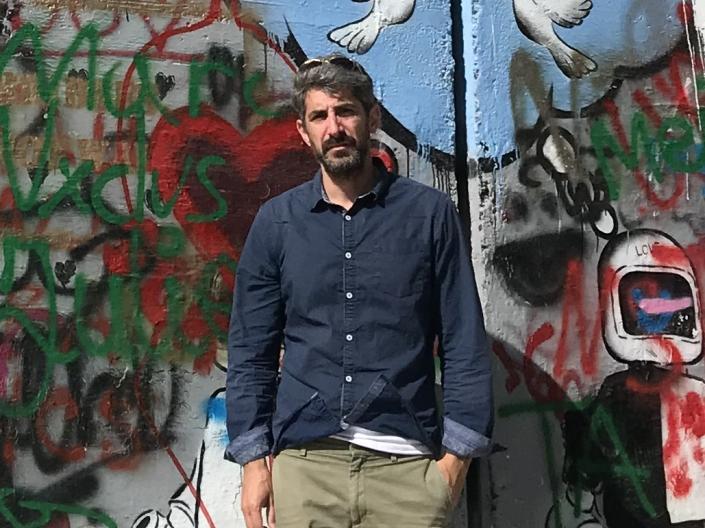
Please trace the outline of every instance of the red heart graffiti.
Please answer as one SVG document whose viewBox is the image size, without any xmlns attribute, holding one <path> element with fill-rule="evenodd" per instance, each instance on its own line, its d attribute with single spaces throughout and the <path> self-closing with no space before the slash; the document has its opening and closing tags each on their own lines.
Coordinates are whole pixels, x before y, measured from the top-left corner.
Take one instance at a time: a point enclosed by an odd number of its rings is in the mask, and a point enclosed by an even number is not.
<svg viewBox="0 0 705 528">
<path fill-rule="evenodd" d="M 173 213 L 193 244 L 204 257 L 211 259 L 223 253 L 237 260 L 256 212 L 264 201 L 311 178 L 318 166 L 296 131 L 295 118 L 271 120 L 259 126 L 246 136 L 242 136 L 235 128 L 208 107 L 202 106 L 197 117 L 190 116 L 187 108 L 178 109 L 173 115 L 177 122 L 173 124 L 163 117 L 156 126 L 150 139 L 150 170 L 159 171 L 158 188 L 161 200 L 166 202 L 178 191 Z M 196 175 L 196 165 L 206 156 L 219 156 L 226 162 L 222 165 L 211 165 L 207 171 L 207 177 L 227 205 L 227 215 L 216 220 L 204 222 L 194 221 L 194 215 L 203 215 L 215 211 L 218 205 L 217 201 Z M 188 155 L 194 160 L 181 189 L 179 183 Z"/>
</svg>

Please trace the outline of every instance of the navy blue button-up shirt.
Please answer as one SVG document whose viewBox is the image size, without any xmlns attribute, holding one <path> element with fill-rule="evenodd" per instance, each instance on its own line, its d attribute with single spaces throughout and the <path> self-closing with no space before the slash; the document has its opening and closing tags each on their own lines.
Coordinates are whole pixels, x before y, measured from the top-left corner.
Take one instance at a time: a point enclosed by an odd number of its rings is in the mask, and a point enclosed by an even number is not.
<svg viewBox="0 0 705 528">
<path fill-rule="evenodd" d="M 358 198 L 348 212 L 326 200 L 319 172 L 312 180 L 268 201 L 256 216 L 239 260 L 228 342 L 227 423 L 230 441 L 224 457 L 241 464 L 322 437 L 329 436 L 353 425 L 422 442 L 438 455 L 442 447 L 460 456 L 479 456 L 488 452 L 493 418 L 489 354 L 471 261 L 453 202 L 443 192 L 377 168 L 379 179 L 373 191 Z M 437 337 L 442 370 L 443 403 L 439 412 L 435 394 L 434 343 Z M 283 339 L 285 352 L 280 366 L 280 347 Z"/>
</svg>

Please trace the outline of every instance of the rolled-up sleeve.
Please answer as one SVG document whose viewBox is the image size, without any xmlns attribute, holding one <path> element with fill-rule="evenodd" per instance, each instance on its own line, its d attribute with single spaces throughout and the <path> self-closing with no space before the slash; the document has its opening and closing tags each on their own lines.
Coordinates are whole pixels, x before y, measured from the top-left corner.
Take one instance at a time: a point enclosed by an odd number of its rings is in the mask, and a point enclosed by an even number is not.
<svg viewBox="0 0 705 528">
<path fill-rule="evenodd" d="M 226 459 L 242 464 L 268 455 L 272 448 L 271 420 L 275 402 L 279 353 L 282 338 L 284 317 L 280 282 L 277 225 L 273 222 L 270 209 L 266 204 L 256 216 L 245 243 L 238 265 L 228 338 L 228 364 L 226 388 L 227 426 L 230 441 L 225 452 Z"/>
<path fill-rule="evenodd" d="M 490 453 L 493 422 L 493 403 L 489 349 L 472 264 L 458 214 L 453 203 L 446 197 L 441 197 L 439 221 L 434 230 L 434 291 L 436 308 L 436 329 L 438 336 L 442 372 L 444 427 L 442 444 L 446 450 L 462 457 L 477 457 Z"/>
</svg>

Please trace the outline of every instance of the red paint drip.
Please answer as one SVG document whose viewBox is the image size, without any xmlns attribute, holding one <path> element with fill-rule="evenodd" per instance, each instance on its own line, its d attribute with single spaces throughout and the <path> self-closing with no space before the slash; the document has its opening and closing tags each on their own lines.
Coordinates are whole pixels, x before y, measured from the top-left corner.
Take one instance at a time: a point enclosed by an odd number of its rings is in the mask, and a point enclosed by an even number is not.
<svg viewBox="0 0 705 528">
<path fill-rule="evenodd" d="M 211 372 L 216 360 L 217 346 L 215 340 L 211 340 L 208 350 L 194 359 L 193 364 L 193 371 L 199 375 L 208 376 Z"/>
<path fill-rule="evenodd" d="M 705 464 L 705 451 L 702 447 L 698 446 L 694 449 L 694 450 L 693 454 L 694 458 L 698 464 L 702 465 Z"/>
<path fill-rule="evenodd" d="M 684 178 L 682 174 L 672 174 L 675 184 L 672 195 L 666 198 L 660 197 L 649 183 L 644 174 L 640 169 L 634 170 L 634 178 L 649 202 L 662 211 L 666 211 L 675 208 L 684 192 L 685 188 Z"/>
<path fill-rule="evenodd" d="M 683 461 L 678 466 L 667 471 L 667 485 L 676 498 L 683 498 L 688 495 L 692 487 L 693 481 L 688 475 L 688 467 L 687 462 Z"/>
<path fill-rule="evenodd" d="M 667 407 L 667 419 L 666 423 L 668 432 L 666 440 L 663 446 L 663 459 L 666 467 L 671 466 L 679 459 L 680 446 L 679 427 L 680 416 L 679 407 L 676 397 L 669 388 L 661 392 L 661 403 Z"/>
<path fill-rule="evenodd" d="M 588 327 L 586 318 L 583 279 L 583 264 L 578 260 L 572 260 L 568 262 L 564 288 L 565 294 L 561 322 L 561 331 L 555 354 L 553 373 L 554 379 L 562 380 L 563 387 L 572 382 L 580 386 L 580 380 L 575 371 L 565 373 L 565 366 L 568 356 L 568 336 L 577 332 L 579 342 L 580 362 L 584 375 L 588 377 L 594 376 L 597 370 L 598 349 L 601 333 L 600 311 L 595 318 L 588 341 Z M 575 324 L 571 324 L 573 318 Z M 574 319 L 571 314 L 575 314 Z"/>
<path fill-rule="evenodd" d="M 683 250 L 677 247 L 662 245 L 664 244 L 654 244 L 651 250 L 651 255 L 658 264 L 665 265 L 673 265 L 675 264 L 682 265 L 684 259 L 683 254 Z"/>
<path fill-rule="evenodd" d="M 688 26 L 686 25 L 692 24 L 693 18 L 693 9 L 692 5 L 690 1 L 683 0 L 680 5 L 681 6 L 676 6 L 676 15 L 679 20 L 683 26 Z"/>
<path fill-rule="evenodd" d="M 660 128 L 662 120 L 661 117 L 656 110 L 651 100 L 641 88 L 634 91 L 632 96 L 635 101 L 640 107 L 655 128 Z"/>
<path fill-rule="evenodd" d="M 682 424 L 686 431 L 694 435 L 699 438 L 705 437 L 705 407 L 701 398 L 697 393 L 691 391 L 686 394 L 685 401 L 680 404 Z"/>
<path fill-rule="evenodd" d="M 683 83 L 680 72 L 680 66 L 684 64 L 691 67 L 690 54 L 680 51 L 675 51 L 672 56 L 669 65 L 668 79 L 662 74 L 658 74 L 653 77 L 654 86 L 657 90 L 668 99 L 670 99 L 670 103 L 677 108 L 678 113 L 684 115 L 693 121 L 697 120 L 697 112 L 693 105 L 689 101 L 688 91 Z"/>
<path fill-rule="evenodd" d="M 565 399 L 565 393 L 557 383 L 552 379 L 550 375 L 539 368 L 532 361 L 533 355 L 539 346 L 552 338 L 554 334 L 554 327 L 549 323 L 545 323 L 529 337 L 524 355 L 524 363 L 523 367 L 526 385 L 529 393 L 536 402 L 543 403 L 561 401 Z"/>
<path fill-rule="evenodd" d="M 15 455 L 14 446 L 12 442 L 7 440 L 3 443 L 2 456 L 5 467 L 9 467 L 13 465 L 15 460 Z"/>
</svg>

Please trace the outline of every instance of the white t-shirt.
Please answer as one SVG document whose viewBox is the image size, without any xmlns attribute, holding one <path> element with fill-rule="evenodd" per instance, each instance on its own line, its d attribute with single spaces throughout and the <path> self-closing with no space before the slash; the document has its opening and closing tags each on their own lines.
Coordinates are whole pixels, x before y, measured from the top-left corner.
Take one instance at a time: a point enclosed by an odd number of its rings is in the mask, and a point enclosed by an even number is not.
<svg viewBox="0 0 705 528">
<path fill-rule="evenodd" d="M 397 436 L 380 433 L 356 426 L 349 426 L 348 428 L 330 437 L 332 438 L 348 442 L 355 445 L 381 452 L 398 455 L 430 455 L 431 451 L 423 444 L 415 440 L 410 440 Z"/>
</svg>

